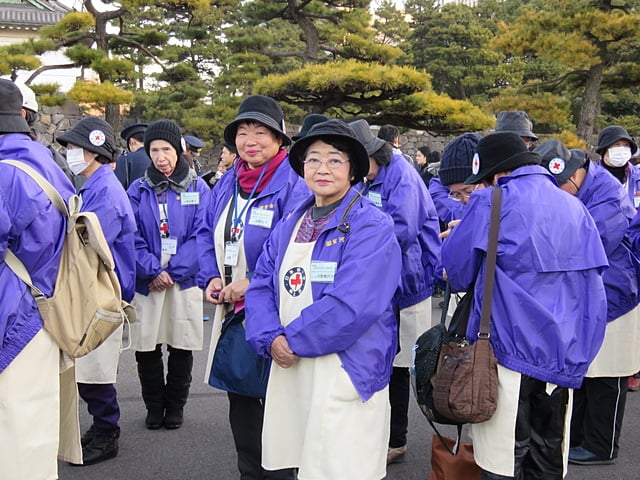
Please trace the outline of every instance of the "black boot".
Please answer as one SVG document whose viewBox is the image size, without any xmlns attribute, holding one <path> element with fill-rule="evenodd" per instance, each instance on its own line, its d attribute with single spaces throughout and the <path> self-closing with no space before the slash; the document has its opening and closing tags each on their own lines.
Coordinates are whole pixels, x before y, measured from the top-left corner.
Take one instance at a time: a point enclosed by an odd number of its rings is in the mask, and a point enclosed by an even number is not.
<svg viewBox="0 0 640 480">
<path fill-rule="evenodd" d="M 135 352 L 143 400 L 147 409 L 147 416 L 145 422 L 147 429 L 158 429 L 162 426 L 164 415 L 164 392 L 165 388 L 164 375 L 164 368 L 162 357 L 161 345 L 157 345 L 155 350 L 150 352 Z"/>
<path fill-rule="evenodd" d="M 165 415 L 164 420 L 164 426 L 168 429 L 176 429 L 181 427 L 183 422 L 183 408 L 186 403 L 192 378 L 191 374 L 193 365 L 193 355 L 192 351 L 179 349 L 169 346 L 168 369 L 166 384 L 164 392 Z"/>
<path fill-rule="evenodd" d="M 82 464 L 73 464 L 77 466 L 82 466 L 91 465 L 116 457 L 118 452 L 118 442 L 119 432 L 110 436 L 100 435 L 96 435 L 91 439 L 89 443 L 82 448 L 83 462 Z"/>
</svg>

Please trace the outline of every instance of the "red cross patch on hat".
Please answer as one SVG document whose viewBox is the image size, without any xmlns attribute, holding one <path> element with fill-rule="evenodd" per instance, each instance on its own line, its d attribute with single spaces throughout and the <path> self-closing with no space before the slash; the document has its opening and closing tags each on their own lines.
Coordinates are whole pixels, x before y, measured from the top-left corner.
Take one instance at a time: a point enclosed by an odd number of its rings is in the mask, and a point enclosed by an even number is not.
<svg viewBox="0 0 640 480">
<path fill-rule="evenodd" d="M 553 158 L 549 163 L 549 170 L 552 174 L 557 175 L 561 174 L 565 169 L 566 165 L 565 160 L 561 158 Z"/>
<path fill-rule="evenodd" d="M 306 284 L 306 273 L 302 267 L 294 267 L 287 271 L 284 277 L 284 286 L 286 290 L 291 296 L 296 297 L 300 295 L 304 289 Z"/>
<path fill-rule="evenodd" d="M 475 153 L 472 160 L 472 174 L 476 176 L 479 172 L 480 168 L 480 159 L 478 153 Z"/>
<path fill-rule="evenodd" d="M 89 140 L 91 144 L 98 147 L 102 146 L 105 142 L 106 140 L 106 136 L 104 132 L 100 130 L 94 130 L 90 132 L 89 136 Z"/>
</svg>

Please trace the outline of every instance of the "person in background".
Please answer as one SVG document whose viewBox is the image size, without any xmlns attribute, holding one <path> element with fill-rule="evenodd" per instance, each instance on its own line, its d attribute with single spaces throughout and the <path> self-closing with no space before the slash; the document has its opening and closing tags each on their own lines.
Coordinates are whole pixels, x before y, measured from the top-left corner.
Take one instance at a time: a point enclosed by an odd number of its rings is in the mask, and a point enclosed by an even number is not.
<svg viewBox="0 0 640 480">
<path fill-rule="evenodd" d="M 288 162 L 313 192 L 274 229 L 258 262 L 247 293 L 246 335 L 249 342 L 258 353 L 273 360 L 266 395 L 263 440 L 263 465 L 270 469 L 298 466 L 300 479 L 377 480 L 385 477 L 389 418 L 388 385 L 397 345 L 396 322 L 391 300 L 399 282 L 401 256 L 391 219 L 351 187 L 358 184 L 370 167 L 367 152 L 348 125 L 338 119 L 314 125 L 292 148 Z"/>
<path fill-rule="evenodd" d="M 226 144 L 236 146 L 239 156 L 234 165 L 215 186 L 212 206 L 207 212 L 204 228 L 198 236 L 198 254 L 200 261 L 198 283 L 205 291 L 205 299 L 216 306 L 205 377 L 209 382 L 216 347 L 220 336 L 222 322 L 229 312 L 241 315 L 252 300 L 245 300 L 245 293 L 252 281 L 258 259 L 269 236 L 276 225 L 309 191 L 289 165 L 286 147 L 292 143 L 286 134 L 283 110 L 274 99 L 260 95 L 253 95 L 246 98 L 240 105 L 235 119 L 225 127 L 224 136 Z M 237 454 L 238 469 L 243 480 L 276 479 L 295 479 L 295 472 L 290 468 L 268 472 L 261 466 L 262 446 L 261 442 L 265 400 L 228 391 L 229 419 Z"/>
<path fill-rule="evenodd" d="M 232 168 L 236 161 L 238 157 L 238 152 L 235 144 L 228 144 L 225 142 L 222 148 L 217 170 L 215 177 L 218 180 L 228 171 Z"/>
<path fill-rule="evenodd" d="M 131 340 L 136 358 L 143 399 L 147 410 L 145 424 L 148 429 L 177 429 L 183 425 L 184 407 L 187 401 L 192 377 L 193 351 L 202 349 L 203 337 L 203 314 L 202 291 L 196 286 L 196 275 L 199 270 L 196 242 L 196 235 L 203 225 L 205 215 L 210 206 L 210 188 L 188 165 L 182 154 L 186 148 L 179 126 L 171 120 L 162 119 L 151 123 L 145 132 L 144 148 L 151 160 L 144 177 L 135 181 L 128 190 L 138 229 L 136 235 L 136 294 L 132 303 L 137 308 L 138 321 L 131 325 Z M 166 344 L 168 349 L 167 373 L 165 381 L 162 344 Z"/>
<path fill-rule="evenodd" d="M 380 127 L 377 137 L 391 144 L 393 148 L 393 154 L 398 154 L 402 156 L 412 166 L 416 167 L 416 163 L 410 155 L 403 153 L 400 149 L 400 133 L 397 127 L 388 124 Z"/>
<path fill-rule="evenodd" d="M 509 132 L 517 134 L 521 139 L 529 151 L 534 149 L 538 138 L 533 132 L 533 125 L 527 113 L 523 111 L 502 111 L 498 113 L 495 128 L 495 132 Z"/>
<path fill-rule="evenodd" d="M 453 139 L 444 149 L 441 159 L 438 177 L 432 179 L 429 186 L 429 191 L 441 221 L 446 227 L 451 221 L 460 219 L 470 196 L 477 186 L 467 185 L 463 182 L 471 175 L 473 158 L 476 152 L 477 146 L 482 136 L 468 132 Z"/>
<path fill-rule="evenodd" d="M 636 153 L 638 149 L 637 145 L 623 127 L 616 125 L 603 128 L 598 137 L 598 144 L 595 152 L 601 156 L 599 163 L 623 185 L 636 210 L 640 207 L 640 168 L 634 166 L 630 161 L 632 155 Z"/>
<path fill-rule="evenodd" d="M 627 231 L 636 213 L 623 186 L 601 166 L 591 162 L 581 150 L 569 150 L 559 141 L 555 139 L 544 143 L 535 150 L 542 158 L 542 164 L 553 174 L 561 189 L 577 198 L 584 204 L 595 221 L 610 265 L 603 275 L 607 301 L 607 323 L 602 346 L 590 365 L 580 389 L 575 391 L 571 427 L 571 447 L 569 454 L 569 463 L 584 465 L 615 463 L 619 448 L 619 439 L 625 411 L 627 387 L 627 377 L 640 370 L 640 317 L 638 307 L 640 300 L 636 270 Z"/>
<path fill-rule="evenodd" d="M 396 356 L 389 391 L 391 410 L 390 434 L 387 464 L 402 460 L 407 450 L 408 411 L 410 391 L 410 375 L 409 368 L 412 364 L 413 347 L 418 336 L 431 326 L 431 299 L 435 286 L 435 271 L 438 264 L 441 242 L 438 237 L 440 230 L 436 210 L 426 187 L 415 169 L 399 154 L 394 154 L 390 143 L 374 136 L 366 120 L 362 119 L 349 123 L 358 140 L 365 146 L 369 159 L 369 170 L 366 177 L 364 193 L 370 200 L 393 220 L 395 235 L 402 252 L 402 269 L 401 280 L 393 299 L 393 307 L 396 313 L 399 326 L 399 352 Z"/>
<path fill-rule="evenodd" d="M 129 152 L 121 155 L 116 161 L 115 174 L 125 190 L 137 179 L 143 177 L 151 162 L 144 148 L 144 134 L 148 125 L 147 123 L 135 123 L 127 126 L 121 132 L 121 137 L 127 144 Z"/>
<path fill-rule="evenodd" d="M 416 167 L 427 188 L 429 187 L 429 182 L 434 176 L 431 170 L 430 172 L 428 158 L 431 153 L 430 147 L 426 146 L 418 147 L 418 151 L 416 152 L 415 159 Z"/>
<path fill-rule="evenodd" d="M 184 153 L 191 168 L 195 169 L 196 173 L 200 176 L 202 175 L 202 164 L 200 161 L 200 156 L 202 151 L 206 145 L 203 141 L 195 136 L 191 135 L 185 135 L 184 139 L 187 145 L 187 149 Z"/>
<path fill-rule="evenodd" d="M 0 390 L 2 398 L 0 413 L 0 459 L 2 477 L 9 479 L 58 479 L 58 453 L 61 433 L 66 430 L 60 428 L 60 349 L 48 332 L 43 329 L 43 321 L 29 288 L 5 263 L 4 258 L 8 248 L 23 262 L 34 283 L 47 296 L 51 296 L 54 292 L 66 229 L 66 220 L 43 190 L 25 173 L 13 166 L 0 162 L 0 293 Z M 60 168 L 52 161 L 42 161 L 51 157 L 49 150 L 31 138 L 31 129 L 22 114 L 23 99 L 19 88 L 10 80 L 0 79 L 0 160 L 15 159 L 34 169 L 53 185 L 65 201 L 75 193 L 73 186 Z"/>
<path fill-rule="evenodd" d="M 84 118 L 71 129 L 58 137 L 57 141 L 67 149 L 67 162 L 70 169 L 75 175 L 81 175 L 87 179 L 79 191 L 82 202 L 81 210 L 94 212 L 97 216 L 114 259 L 115 269 L 121 288 L 122 299 L 127 302 L 132 301 L 135 291 L 135 236 L 136 226 L 133 212 L 127 195 L 113 172 L 113 165 L 117 157 L 115 134 L 110 124 L 98 117 L 89 116 Z M 122 325 L 99 348 L 76 360 L 76 378 L 80 397 L 86 402 L 89 413 L 93 418 L 92 424 L 81 439 L 83 458 L 82 465 L 90 465 L 115 457 L 118 451 L 120 409 L 115 386 L 123 332 Z"/>
<path fill-rule="evenodd" d="M 605 288 L 601 277 L 608 264 L 596 225 L 585 206 L 577 199 L 559 190 L 550 173 L 540 165 L 540 155 L 529 151 L 516 133 L 503 132 L 488 135 L 479 141 L 472 167 L 472 175 L 464 182 L 469 185 L 482 184 L 488 188 L 480 189 L 471 195 L 460 222 L 443 234 L 442 259 L 452 291 L 467 291 L 474 282 L 473 304 L 466 332 L 468 343 L 474 343 L 478 336 L 486 267 L 485 262 L 489 231 L 493 188 L 502 188 L 502 196 L 494 290 L 491 311 L 490 342 L 498 363 L 497 411 L 489 421 L 471 425 L 475 460 L 482 470 L 482 479 L 529 478 L 560 480 L 566 475 L 572 390 L 580 387 L 588 368 L 601 346 L 607 318 Z"/>
<path fill-rule="evenodd" d="M 313 113 L 305 116 L 302 124 L 300 129 L 298 133 L 292 136 L 292 139 L 294 142 L 299 140 L 308 134 L 309 130 L 315 125 L 329 120 L 327 116 L 320 114 Z"/>
</svg>

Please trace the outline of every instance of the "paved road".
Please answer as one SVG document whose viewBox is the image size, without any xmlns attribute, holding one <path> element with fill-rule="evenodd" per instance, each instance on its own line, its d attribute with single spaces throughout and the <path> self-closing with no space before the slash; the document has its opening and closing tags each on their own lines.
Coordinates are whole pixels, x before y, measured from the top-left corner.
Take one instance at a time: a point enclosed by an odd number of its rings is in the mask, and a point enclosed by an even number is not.
<svg viewBox="0 0 640 480">
<path fill-rule="evenodd" d="M 206 357 L 205 351 L 195 353 L 194 378 L 188 403 L 185 409 L 185 425 L 179 430 L 147 430 L 144 425 L 145 410 L 141 398 L 133 351 L 124 351 L 121 358 L 118 387 L 122 415 L 121 426 L 120 451 L 116 458 L 96 465 L 81 467 L 74 467 L 61 462 L 59 472 L 60 480 L 231 480 L 240 478 L 235 466 L 236 459 L 227 418 L 228 407 L 225 393 L 213 389 L 202 382 Z M 615 466 L 584 467 L 570 466 L 568 480 L 640 480 L 640 392 L 629 393 L 620 454 Z M 432 433 L 426 420 L 419 411 L 412 398 L 410 412 L 409 450 L 403 463 L 391 465 L 386 478 L 390 480 L 427 480 L 429 475 L 431 437 Z M 81 424 L 83 431 L 90 425 L 85 406 L 81 403 Z M 208 321 L 204 332 L 207 339 L 211 325 Z"/>
</svg>

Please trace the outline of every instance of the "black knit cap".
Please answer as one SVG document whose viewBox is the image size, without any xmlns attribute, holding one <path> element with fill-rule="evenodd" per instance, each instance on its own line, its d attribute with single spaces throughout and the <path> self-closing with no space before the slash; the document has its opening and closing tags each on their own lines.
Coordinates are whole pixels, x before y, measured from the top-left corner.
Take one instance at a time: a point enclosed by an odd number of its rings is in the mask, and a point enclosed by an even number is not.
<svg viewBox="0 0 640 480">
<path fill-rule="evenodd" d="M 329 120 L 329 119 L 326 115 L 312 113 L 308 115 L 304 118 L 299 132 L 291 137 L 295 142 L 300 139 L 307 135 L 310 129 L 315 125 Z"/>
<path fill-rule="evenodd" d="M 0 79 L 0 134 L 7 133 L 30 133 L 31 129 L 22 115 L 23 101 L 23 97 L 19 87 L 10 80 Z"/>
<path fill-rule="evenodd" d="M 224 131 L 224 138 L 225 142 L 235 145 L 235 140 L 238 127 L 240 123 L 250 121 L 258 122 L 264 125 L 274 132 L 283 142 L 283 146 L 291 145 L 291 140 L 286 134 L 286 130 L 283 110 L 273 98 L 261 95 L 252 95 L 244 100 L 240 105 L 235 119 L 227 125 Z"/>
<path fill-rule="evenodd" d="M 96 153 L 110 160 L 111 162 L 116 160 L 118 155 L 118 150 L 116 146 L 116 140 L 115 133 L 111 125 L 101 118 L 92 116 L 89 116 L 84 118 L 71 129 L 65 132 L 56 139 L 58 143 L 65 147 L 70 143 L 78 146 L 90 152 Z"/>
<path fill-rule="evenodd" d="M 149 125 L 145 132 L 144 143 L 145 152 L 150 156 L 150 145 L 153 140 L 164 140 L 170 143 L 176 151 L 178 156 L 179 156 L 187 149 L 179 126 L 173 121 L 166 119 L 162 119 L 154 122 Z"/>
<path fill-rule="evenodd" d="M 341 120 L 335 119 L 329 120 L 312 126 L 308 133 L 291 147 L 289 154 L 289 161 L 293 169 L 299 176 L 304 177 L 304 166 L 303 162 L 305 153 L 310 145 L 317 140 L 328 140 L 334 138 L 346 141 L 350 148 L 350 163 L 354 172 L 354 178 L 351 182 L 352 185 L 361 181 L 369 172 L 369 157 L 365 148 L 359 140 L 351 127 Z"/>
<path fill-rule="evenodd" d="M 613 125 L 601 130 L 598 137 L 598 144 L 595 152 L 601 155 L 613 144 L 621 140 L 625 140 L 629 142 L 631 146 L 632 156 L 636 152 L 638 148 L 636 144 L 623 126 Z"/>
<path fill-rule="evenodd" d="M 478 144 L 481 138 L 480 134 L 467 132 L 457 137 L 446 146 L 442 154 L 438 174 L 442 185 L 446 186 L 457 183 L 464 183 L 467 178 L 472 175 L 472 161 L 477 149 Z"/>
<path fill-rule="evenodd" d="M 502 172 L 510 171 L 522 166 L 540 163 L 540 156 L 536 153 L 528 151 L 525 145 L 518 134 L 509 132 L 497 132 L 484 137 L 478 142 L 477 152 L 472 161 L 472 175 L 464 181 L 465 184 L 476 184 L 485 180 L 489 181 L 495 174 Z"/>
<path fill-rule="evenodd" d="M 541 156 L 541 164 L 550 171 L 557 181 L 559 185 L 565 184 L 578 168 L 583 167 L 586 157 L 584 152 L 576 149 L 570 150 L 561 142 L 556 139 L 552 139 L 545 142 L 533 151 Z"/>
</svg>

